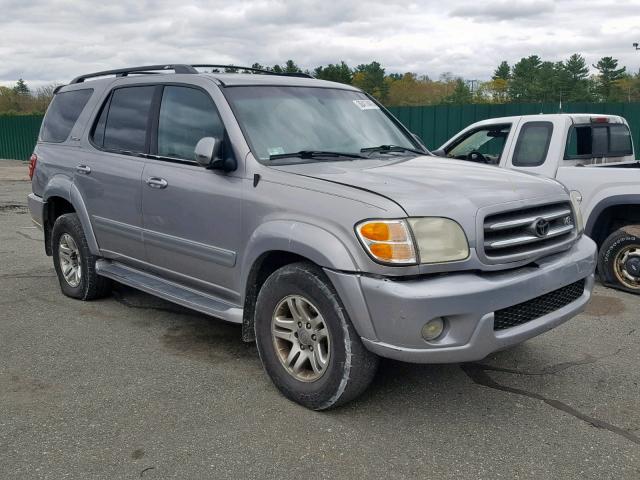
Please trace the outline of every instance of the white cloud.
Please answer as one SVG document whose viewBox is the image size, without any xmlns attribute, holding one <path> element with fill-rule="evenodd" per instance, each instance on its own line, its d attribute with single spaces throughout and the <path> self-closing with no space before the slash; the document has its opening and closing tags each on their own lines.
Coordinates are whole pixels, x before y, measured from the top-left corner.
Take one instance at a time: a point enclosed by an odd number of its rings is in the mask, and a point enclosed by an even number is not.
<svg viewBox="0 0 640 480">
<path fill-rule="evenodd" d="M 445 71 L 468 78 L 487 79 L 501 59 L 512 63 L 525 56 L 535 53 L 548 60 L 561 60 L 576 52 L 584 54 L 590 64 L 605 55 L 616 57 L 633 72 L 640 67 L 640 55 L 630 45 L 640 39 L 640 0 L 539 0 L 430 1 L 242 0 L 193 0 L 186 2 L 163 0 L 137 0 L 101 2 L 62 0 L 0 0 L 4 19 L 0 23 L 0 84 L 9 84 L 22 77 L 33 86 L 51 82 L 66 82 L 80 73 L 139 64 L 174 62 L 265 64 L 281 63 L 291 58 L 306 68 L 343 60 L 352 65 L 377 60 L 391 72 L 413 71 L 436 78 Z"/>
</svg>

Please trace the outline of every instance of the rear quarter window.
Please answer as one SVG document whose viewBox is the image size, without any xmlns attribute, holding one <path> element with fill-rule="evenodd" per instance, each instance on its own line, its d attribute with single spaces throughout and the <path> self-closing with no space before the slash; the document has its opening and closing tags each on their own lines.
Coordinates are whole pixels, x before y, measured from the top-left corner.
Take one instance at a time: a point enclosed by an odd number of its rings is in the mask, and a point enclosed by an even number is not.
<svg viewBox="0 0 640 480">
<path fill-rule="evenodd" d="M 82 89 L 65 92 L 57 93 L 54 97 L 45 117 L 43 123 L 40 136 L 40 141 L 59 143 L 64 142 L 68 137 L 79 116 L 86 105 L 93 92 L 93 89 Z"/>
<path fill-rule="evenodd" d="M 527 122 L 521 128 L 514 152 L 512 163 L 514 166 L 527 167 L 533 167 L 542 165 L 546 158 L 553 130 L 553 124 L 550 122 Z"/>
</svg>

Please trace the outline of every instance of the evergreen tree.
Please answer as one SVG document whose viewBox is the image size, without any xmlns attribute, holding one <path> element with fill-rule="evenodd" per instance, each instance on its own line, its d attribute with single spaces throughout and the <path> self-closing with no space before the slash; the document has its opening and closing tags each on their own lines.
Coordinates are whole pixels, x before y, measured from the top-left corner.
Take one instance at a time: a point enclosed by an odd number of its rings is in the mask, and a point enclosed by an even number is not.
<svg viewBox="0 0 640 480">
<path fill-rule="evenodd" d="M 317 67 L 314 71 L 314 76 L 319 79 L 327 80 L 347 84 L 351 84 L 353 73 L 350 67 L 342 60 L 339 64 L 330 64 L 325 67 L 321 66 Z"/>
<path fill-rule="evenodd" d="M 511 78 L 511 68 L 507 61 L 502 61 L 493 74 L 492 79 L 493 80 L 501 79 L 507 81 Z"/>
<path fill-rule="evenodd" d="M 509 87 L 509 95 L 512 100 L 520 102 L 531 102 L 537 100 L 537 84 L 542 62 L 536 54 L 522 59 L 513 66 L 511 75 L 511 79 Z"/>
<path fill-rule="evenodd" d="M 285 64 L 284 71 L 284 73 L 302 73 L 302 70 L 297 66 L 293 60 L 287 60 Z"/>
<path fill-rule="evenodd" d="M 357 66 L 353 75 L 352 82 L 355 85 L 369 93 L 378 99 L 384 101 L 388 91 L 388 85 L 385 81 L 385 69 L 381 67 L 380 63 L 374 61 L 369 64 L 362 64 Z"/>
<path fill-rule="evenodd" d="M 455 81 L 455 86 L 453 92 L 447 96 L 446 100 L 445 98 L 446 103 L 455 104 L 468 104 L 473 102 L 473 94 L 470 89 L 467 83 L 461 78 L 457 78 Z"/>
<path fill-rule="evenodd" d="M 584 58 L 577 53 L 572 55 L 563 65 L 563 99 L 569 102 L 586 101 L 590 99 L 589 84 L 589 69 Z"/>
<path fill-rule="evenodd" d="M 619 97 L 620 89 L 615 83 L 625 77 L 626 67 L 618 68 L 618 60 L 611 57 L 602 57 L 593 67 L 595 68 L 600 72 L 596 81 L 596 91 L 600 100 L 603 101 L 613 101 L 618 95 Z"/>
<path fill-rule="evenodd" d="M 16 94 L 21 95 L 28 95 L 30 94 L 30 90 L 22 78 L 20 78 L 16 83 L 16 84 L 13 88 L 13 90 Z"/>
</svg>

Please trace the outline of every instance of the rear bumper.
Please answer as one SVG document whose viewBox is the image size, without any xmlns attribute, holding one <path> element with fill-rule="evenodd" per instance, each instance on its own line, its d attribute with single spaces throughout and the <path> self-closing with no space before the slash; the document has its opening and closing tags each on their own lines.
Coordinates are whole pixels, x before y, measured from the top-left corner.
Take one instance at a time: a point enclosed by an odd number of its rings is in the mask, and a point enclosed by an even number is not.
<svg viewBox="0 0 640 480">
<path fill-rule="evenodd" d="M 30 211 L 32 222 L 36 225 L 41 229 L 43 229 L 43 214 L 44 210 L 45 202 L 42 198 L 38 196 L 31 192 L 28 196 L 28 206 Z"/>
<path fill-rule="evenodd" d="M 334 284 L 357 330 L 367 348 L 380 356 L 416 363 L 450 363 L 479 360 L 493 352 L 522 342 L 560 325 L 583 310 L 590 298 L 594 280 L 596 246 L 588 237 L 583 237 L 569 250 L 540 260 L 534 265 L 508 271 L 487 273 L 455 273 L 403 281 L 327 271 Z M 580 297 L 552 312 L 511 328 L 494 331 L 494 312 L 531 300 L 576 282 L 585 279 L 584 289 Z M 429 320 L 438 317 L 445 318 L 445 332 L 435 341 L 427 342 L 421 338 L 421 328 Z"/>
</svg>

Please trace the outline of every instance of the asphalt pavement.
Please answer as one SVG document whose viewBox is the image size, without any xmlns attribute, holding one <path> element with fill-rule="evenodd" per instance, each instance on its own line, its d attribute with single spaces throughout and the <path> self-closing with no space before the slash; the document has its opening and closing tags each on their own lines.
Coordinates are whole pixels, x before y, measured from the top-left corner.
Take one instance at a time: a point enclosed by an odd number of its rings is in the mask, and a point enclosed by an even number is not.
<svg viewBox="0 0 640 480">
<path fill-rule="evenodd" d="M 262 370 L 255 346 L 241 342 L 241 328 L 182 308 L 126 287 L 118 286 L 110 298 L 88 303 L 62 296 L 50 259 L 44 252 L 41 232 L 32 226 L 25 202 L 31 184 L 25 180 L 26 165 L 0 161 L 0 479 L 226 479 L 247 478 L 312 479 L 408 478 L 459 479 L 640 479 L 640 298 L 596 285 L 595 294 L 586 312 L 553 331 L 477 363 L 460 365 L 414 365 L 384 360 L 375 381 L 362 398 L 342 408 L 322 413 L 309 411 L 281 397 Z"/>
</svg>

